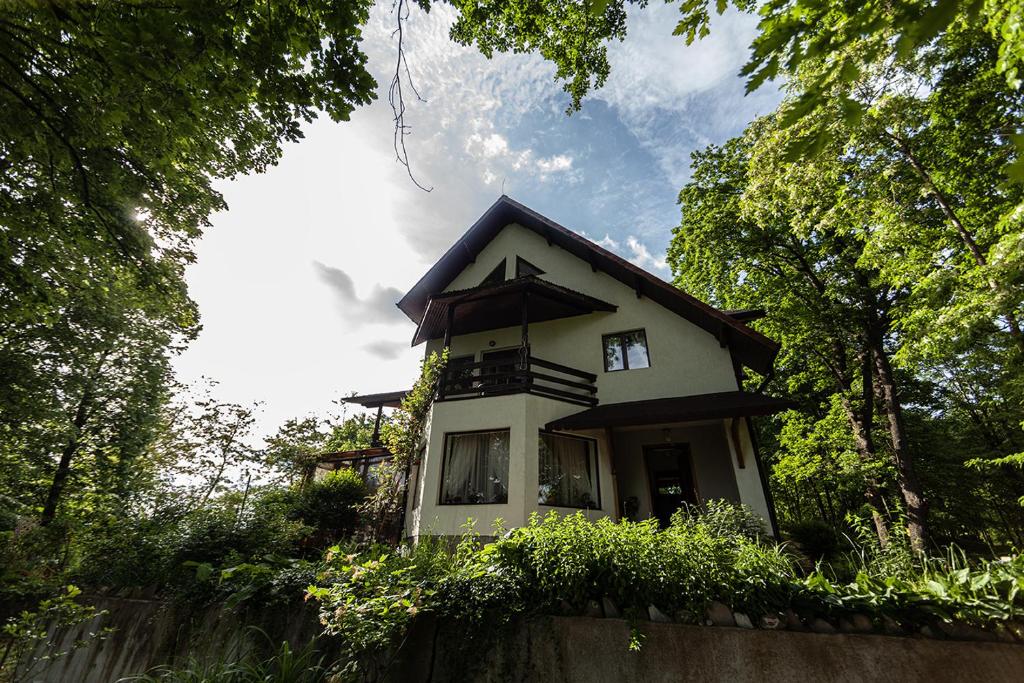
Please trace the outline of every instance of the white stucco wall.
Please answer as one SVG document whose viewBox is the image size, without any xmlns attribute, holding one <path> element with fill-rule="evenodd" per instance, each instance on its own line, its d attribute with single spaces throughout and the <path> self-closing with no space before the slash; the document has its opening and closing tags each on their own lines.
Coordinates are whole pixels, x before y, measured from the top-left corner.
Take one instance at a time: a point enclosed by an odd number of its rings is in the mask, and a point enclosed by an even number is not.
<svg viewBox="0 0 1024 683">
<path fill-rule="evenodd" d="M 466 269 L 449 286 L 449 290 L 476 287 L 505 257 L 507 278 L 514 277 L 515 257 L 519 255 L 545 272 L 541 278 L 618 305 L 615 313 L 597 313 L 530 325 L 531 352 L 534 356 L 597 374 L 599 401 L 607 403 L 734 390 L 738 389 L 728 349 L 721 347 L 715 337 L 646 297 L 637 298 L 633 289 L 601 271 L 593 272 L 590 265 L 557 246 L 548 246 L 546 240 L 531 230 L 512 224 L 499 233 Z M 603 363 L 602 335 L 610 333 L 645 328 L 651 368 L 605 373 Z M 476 354 L 477 360 L 481 351 L 519 345 L 520 329 L 516 327 L 456 337 L 452 340 L 452 355 Z M 426 352 L 439 350 L 442 340 L 428 342 Z"/>
<path fill-rule="evenodd" d="M 516 255 L 545 271 L 541 278 L 618 305 L 616 313 L 598 313 L 530 325 L 529 332 L 532 356 L 596 374 L 599 402 L 610 403 L 736 390 L 737 384 L 729 352 L 712 335 L 646 297 L 637 298 L 634 290 L 557 246 L 549 246 L 543 237 L 514 223 L 500 232 L 464 271 L 455 278 L 446 291 L 476 287 L 505 258 L 507 279 L 515 276 Z M 537 504 L 538 474 L 537 434 L 548 421 L 584 410 L 580 406 L 528 394 L 440 402 L 433 406 L 426 443 L 428 447 L 417 479 L 419 508 L 408 511 L 407 534 L 458 535 L 469 517 L 476 520 L 476 531 L 487 536 L 498 517 L 509 527 L 524 525 L 532 513 L 556 509 Z M 510 462 L 508 503 L 503 505 L 439 505 L 445 433 L 510 428 Z M 718 421 L 703 425 L 673 425 L 672 439 L 691 444 L 700 497 L 740 500 L 770 519 L 745 423 L 741 429 L 746 468 L 738 469 L 725 424 Z M 662 433 L 616 432 L 614 447 L 618 471 L 618 499 L 640 492 L 641 518 L 650 515 L 649 493 L 641 450 L 644 443 L 658 443 Z M 647 334 L 650 368 L 611 372 L 604 372 L 602 335 L 642 328 Z M 454 337 L 451 342 L 451 356 L 473 355 L 478 362 L 485 351 L 516 347 L 521 343 L 519 326 Z M 580 434 L 597 439 L 602 510 L 586 513 L 593 518 L 615 514 L 616 504 L 609 447 L 603 429 Z M 428 341 L 425 354 L 440 350 L 442 339 Z"/>
<path fill-rule="evenodd" d="M 543 515 L 553 510 L 562 513 L 574 513 L 576 509 L 538 505 L 539 467 L 538 445 L 539 431 L 551 420 L 579 410 L 578 406 L 528 394 L 511 395 L 435 403 L 431 410 L 425 453 L 417 482 L 419 507 L 410 511 L 406 531 L 409 536 L 434 535 L 454 536 L 462 533 L 467 520 L 475 519 L 475 530 L 484 535 L 492 535 L 495 520 L 500 518 L 506 528 L 524 525 L 534 511 Z M 506 428 L 510 429 L 510 448 L 507 504 L 443 505 L 439 503 L 445 442 L 445 434 L 460 432 Z M 607 446 L 602 437 L 597 442 L 598 471 L 601 509 L 582 511 L 592 520 L 612 514 L 614 510 L 610 461 Z"/>
</svg>

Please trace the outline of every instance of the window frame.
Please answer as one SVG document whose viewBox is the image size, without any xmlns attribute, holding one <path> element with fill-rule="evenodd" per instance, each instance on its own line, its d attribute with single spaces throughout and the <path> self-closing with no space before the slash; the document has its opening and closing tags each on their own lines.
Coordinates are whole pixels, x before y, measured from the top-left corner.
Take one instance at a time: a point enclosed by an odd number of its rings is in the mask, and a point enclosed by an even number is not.
<svg viewBox="0 0 1024 683">
<path fill-rule="evenodd" d="M 488 505 L 508 505 L 509 493 L 506 485 L 506 502 L 468 502 L 450 503 L 444 502 L 445 473 L 448 463 L 450 437 L 465 435 L 487 433 L 503 431 L 509 433 L 509 472 L 511 472 L 511 426 L 449 432 L 445 432 L 444 437 L 438 493 L 438 506 L 465 506 Z"/>
<path fill-rule="evenodd" d="M 607 373 L 625 371 L 637 369 L 650 369 L 653 365 L 648 340 L 645 328 L 636 328 L 634 329 L 611 333 L 602 335 L 602 354 L 604 371 Z M 628 358 L 628 354 L 626 345 L 624 341 L 626 335 L 634 334 L 638 333 L 642 335 L 644 348 L 646 354 L 648 365 L 642 368 L 630 368 Z M 622 354 L 623 367 L 613 369 L 609 369 L 608 365 L 607 348 L 607 343 L 609 339 L 614 339 L 618 341 Z"/>
<path fill-rule="evenodd" d="M 601 479 L 600 472 L 600 452 L 598 448 L 598 440 L 594 438 L 541 429 L 538 433 L 538 455 L 537 459 L 538 475 L 538 494 L 540 485 L 540 455 L 539 451 L 540 439 L 545 435 L 578 440 L 590 443 L 594 459 L 595 474 L 596 506 L 591 507 L 572 505 L 560 505 L 538 502 L 539 506 L 545 507 L 602 511 Z"/>
<path fill-rule="evenodd" d="M 515 278 L 517 279 L 528 275 L 536 276 L 545 274 L 545 271 L 518 255 L 516 256 L 515 271 Z M 524 275 L 522 272 L 525 266 L 537 272 L 533 273 L 528 273 Z"/>
<path fill-rule="evenodd" d="M 495 286 L 507 281 L 507 258 L 502 258 L 499 264 L 492 269 L 483 279 L 478 286 L 479 287 Z M 497 279 L 497 277 L 500 273 L 500 279 Z"/>
</svg>

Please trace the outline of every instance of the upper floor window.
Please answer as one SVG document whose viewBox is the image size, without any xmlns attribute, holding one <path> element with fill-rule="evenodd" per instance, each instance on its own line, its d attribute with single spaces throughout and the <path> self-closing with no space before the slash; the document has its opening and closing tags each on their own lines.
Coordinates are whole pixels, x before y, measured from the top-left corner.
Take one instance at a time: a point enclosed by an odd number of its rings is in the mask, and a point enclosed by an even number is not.
<svg viewBox="0 0 1024 683">
<path fill-rule="evenodd" d="M 603 349 L 605 372 L 613 371 L 646 368 L 650 367 L 650 363 L 645 330 L 636 330 L 603 335 Z"/>
<path fill-rule="evenodd" d="M 442 479 L 440 504 L 507 504 L 509 463 L 509 429 L 482 432 L 451 433 L 446 435 L 445 452 L 442 468 Z"/>
</svg>

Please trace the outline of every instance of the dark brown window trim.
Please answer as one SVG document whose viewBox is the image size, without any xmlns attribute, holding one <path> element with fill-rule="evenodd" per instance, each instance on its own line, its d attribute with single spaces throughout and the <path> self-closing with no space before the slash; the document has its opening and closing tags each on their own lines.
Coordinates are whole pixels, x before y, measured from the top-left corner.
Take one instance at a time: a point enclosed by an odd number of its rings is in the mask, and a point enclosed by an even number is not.
<svg viewBox="0 0 1024 683">
<path fill-rule="evenodd" d="M 530 275 L 542 275 L 545 271 L 536 266 L 525 259 L 517 255 L 516 257 L 515 276 L 516 278 L 523 277 L 524 266 L 528 267 L 532 272 L 525 274 Z"/>
<path fill-rule="evenodd" d="M 504 257 L 499 264 L 482 280 L 479 286 L 492 285 L 499 284 L 506 281 L 506 260 Z"/>
<path fill-rule="evenodd" d="M 442 456 L 442 463 L 438 494 L 438 506 L 466 506 L 489 505 L 508 505 L 508 493 L 506 490 L 506 498 L 505 502 L 489 502 L 473 503 L 469 502 L 461 503 L 446 503 L 443 499 L 443 495 L 445 480 L 445 468 L 447 464 L 448 446 L 450 437 L 455 436 L 471 434 L 477 434 L 504 431 L 509 432 L 509 444 L 511 450 L 511 427 L 498 427 L 494 428 L 458 431 L 454 432 L 445 432 L 444 436 Z M 511 470 L 511 451 L 509 465 Z"/>
<path fill-rule="evenodd" d="M 595 487 L 597 495 L 596 507 L 591 507 L 567 505 L 554 505 L 543 503 L 537 503 L 542 507 L 548 507 L 572 509 L 602 511 L 600 465 L 600 451 L 598 447 L 598 440 L 590 437 L 586 437 L 559 432 L 540 429 L 538 435 L 538 442 L 541 435 L 545 434 L 564 438 L 575 439 L 590 442 L 593 449 L 595 469 Z M 538 483 L 539 481 L 539 452 L 538 454 Z"/>
<path fill-rule="evenodd" d="M 604 369 L 605 373 L 635 369 L 639 370 L 652 368 L 653 364 L 651 357 L 648 340 L 646 333 L 645 328 L 637 328 L 635 329 L 606 334 L 602 336 L 602 353 Z M 648 364 L 645 368 L 629 368 L 628 355 L 624 341 L 625 335 L 639 333 L 643 335 L 644 347 L 647 356 Z M 608 369 L 608 359 L 606 355 L 607 341 L 613 339 L 618 339 L 622 354 L 623 367 L 615 369 Z"/>
</svg>

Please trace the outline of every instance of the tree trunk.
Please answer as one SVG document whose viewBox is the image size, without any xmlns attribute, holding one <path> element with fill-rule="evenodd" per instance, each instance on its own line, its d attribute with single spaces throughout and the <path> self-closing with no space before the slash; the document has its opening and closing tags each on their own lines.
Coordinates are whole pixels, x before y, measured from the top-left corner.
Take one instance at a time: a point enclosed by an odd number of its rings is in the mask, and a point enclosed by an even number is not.
<svg viewBox="0 0 1024 683">
<path fill-rule="evenodd" d="M 847 395 L 843 395 L 842 403 L 848 419 L 854 439 L 855 447 L 862 462 L 870 463 L 877 460 L 870 428 L 872 408 L 871 401 L 867 401 L 863 411 L 857 411 Z M 865 498 L 872 510 L 872 518 L 881 548 L 889 544 L 889 531 L 885 507 L 880 485 L 876 478 L 868 477 L 865 483 Z"/>
<path fill-rule="evenodd" d="M 78 404 L 67 443 L 63 449 L 49 489 L 44 507 L 40 517 L 40 526 L 47 526 L 53 521 L 69 474 L 72 461 L 78 450 L 81 433 L 89 416 L 89 405 L 91 401 L 91 390 L 86 388 Z"/>
<path fill-rule="evenodd" d="M 873 352 L 879 388 L 888 421 L 891 443 L 898 474 L 898 480 L 908 517 L 907 529 L 912 549 L 918 553 L 924 552 L 927 538 L 926 525 L 928 506 L 914 468 L 912 457 L 907 448 L 906 433 L 902 415 L 902 408 L 888 355 L 881 347 L 881 342 L 877 340 Z"/>
</svg>

